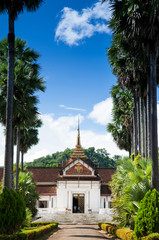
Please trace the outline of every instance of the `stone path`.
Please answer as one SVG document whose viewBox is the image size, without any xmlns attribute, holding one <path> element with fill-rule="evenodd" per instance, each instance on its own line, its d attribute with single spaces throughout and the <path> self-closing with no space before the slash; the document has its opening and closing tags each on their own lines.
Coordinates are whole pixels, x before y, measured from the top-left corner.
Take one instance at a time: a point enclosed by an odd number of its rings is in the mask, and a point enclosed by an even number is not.
<svg viewBox="0 0 159 240">
<path fill-rule="evenodd" d="M 114 238 L 110 235 L 105 233 L 104 231 L 100 230 L 99 229 L 97 225 L 59 225 L 59 230 L 56 232 L 55 232 L 49 236 L 46 237 L 40 240 L 43 240 L 81 240 L 101 240 L 99 239 L 117 240 L 117 238 Z"/>
</svg>

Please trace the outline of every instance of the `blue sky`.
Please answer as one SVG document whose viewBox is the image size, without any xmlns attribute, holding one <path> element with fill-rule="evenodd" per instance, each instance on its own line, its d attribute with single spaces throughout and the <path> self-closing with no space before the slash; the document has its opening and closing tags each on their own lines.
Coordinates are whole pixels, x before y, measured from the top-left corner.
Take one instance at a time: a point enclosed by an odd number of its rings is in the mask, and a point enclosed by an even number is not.
<svg viewBox="0 0 159 240">
<path fill-rule="evenodd" d="M 116 78 L 112 75 L 106 54 L 106 49 L 110 46 L 111 40 L 111 33 L 107 25 L 107 21 L 111 15 L 107 3 L 102 5 L 99 0 L 82 0 L 78 1 L 72 0 L 64 0 L 56 1 L 48 0 L 36 12 L 32 13 L 23 12 L 15 22 L 15 36 L 27 41 L 28 46 L 40 53 L 41 76 L 43 76 L 46 82 L 46 89 L 45 93 L 38 93 L 39 99 L 39 110 L 44 123 L 42 128 L 39 132 L 40 141 L 38 145 L 32 148 L 26 156 L 26 160 L 30 161 L 34 158 L 53 153 L 53 152 L 63 150 L 67 147 L 74 147 L 76 140 L 77 117 L 80 113 L 82 146 L 85 147 L 93 146 L 97 148 L 101 148 L 105 147 L 111 154 L 125 154 L 125 152 L 120 152 L 112 140 L 111 136 L 106 131 L 106 125 L 111 119 L 111 114 L 112 103 L 110 97 L 110 90 L 112 85 L 116 83 Z M 0 40 L 7 35 L 8 27 L 8 22 L 7 15 L 0 15 Z M 3 143 L 0 150 L 0 165 L 3 165 Z"/>
</svg>

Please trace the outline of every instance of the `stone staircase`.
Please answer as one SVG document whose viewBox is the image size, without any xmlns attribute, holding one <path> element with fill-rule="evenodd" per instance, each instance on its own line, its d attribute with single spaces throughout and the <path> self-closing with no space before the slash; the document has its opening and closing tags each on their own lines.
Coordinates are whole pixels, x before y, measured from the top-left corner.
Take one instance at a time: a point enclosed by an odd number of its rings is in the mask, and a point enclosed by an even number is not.
<svg viewBox="0 0 159 240">
<path fill-rule="evenodd" d="M 66 214 L 47 214 L 39 216 L 35 221 L 45 222 L 48 221 L 50 222 L 51 221 L 59 222 L 59 224 L 67 225 L 74 225 L 78 224 L 83 225 L 95 225 L 99 222 L 112 222 L 112 218 L 110 215 L 104 214 L 84 214 L 78 213 L 76 214 L 68 213 Z"/>
</svg>

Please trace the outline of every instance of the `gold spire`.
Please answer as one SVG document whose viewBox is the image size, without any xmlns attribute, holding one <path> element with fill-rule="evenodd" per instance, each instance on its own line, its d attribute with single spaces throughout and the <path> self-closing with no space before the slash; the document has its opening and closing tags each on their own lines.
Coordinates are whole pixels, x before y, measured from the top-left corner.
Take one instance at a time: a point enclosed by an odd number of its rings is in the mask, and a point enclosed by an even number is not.
<svg viewBox="0 0 159 240">
<path fill-rule="evenodd" d="M 78 119 L 78 127 L 77 131 L 78 131 L 77 141 L 77 145 L 75 146 L 80 145 L 81 145 L 80 142 L 80 135 L 79 122 L 79 116 Z"/>
<path fill-rule="evenodd" d="M 79 120 L 79 116 L 78 118 L 78 127 L 77 131 L 78 131 L 77 139 L 77 143 L 73 153 L 70 158 L 73 160 L 75 159 L 80 158 L 84 160 L 87 158 L 82 149 L 80 141 L 80 135 Z"/>
</svg>

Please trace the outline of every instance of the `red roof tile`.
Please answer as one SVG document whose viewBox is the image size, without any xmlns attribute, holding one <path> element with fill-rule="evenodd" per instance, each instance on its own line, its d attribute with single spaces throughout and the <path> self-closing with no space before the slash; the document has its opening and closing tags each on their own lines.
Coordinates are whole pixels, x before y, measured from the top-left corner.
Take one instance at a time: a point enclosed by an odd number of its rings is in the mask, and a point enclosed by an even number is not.
<svg viewBox="0 0 159 240">
<path fill-rule="evenodd" d="M 60 173 L 61 168 L 53 168 L 37 167 L 33 167 L 31 168 L 32 167 L 28 168 L 28 172 L 29 171 L 33 173 L 33 178 L 35 182 L 55 182 Z"/>
<path fill-rule="evenodd" d="M 56 192 L 57 188 L 56 186 L 48 185 L 49 186 L 44 185 L 46 186 L 42 185 L 40 187 L 40 185 L 36 187 L 36 189 L 40 196 L 41 195 L 56 195 L 57 190 Z"/>
<path fill-rule="evenodd" d="M 106 183 L 107 183 L 112 180 L 112 177 L 111 176 L 115 173 L 116 169 L 111 168 L 113 169 L 106 168 L 108 169 L 104 168 L 99 168 L 97 169 L 98 173 L 98 174 L 101 179 L 101 181 L 102 181 Z"/>
<path fill-rule="evenodd" d="M 101 185 L 101 195 L 105 196 L 106 195 L 111 195 L 111 191 L 109 186 L 107 185 Z"/>
<path fill-rule="evenodd" d="M 54 168 L 36 167 L 28 168 L 28 171 L 32 172 L 34 177 L 34 181 L 37 182 L 55 182 L 60 175 L 60 172 L 62 168 Z M 103 168 L 98 168 L 97 170 L 98 174 L 101 179 L 101 181 L 107 183 L 112 180 L 111 176 L 115 173 L 115 169 Z M 0 182 L 3 177 L 3 168 L 0 168 Z"/>
</svg>

